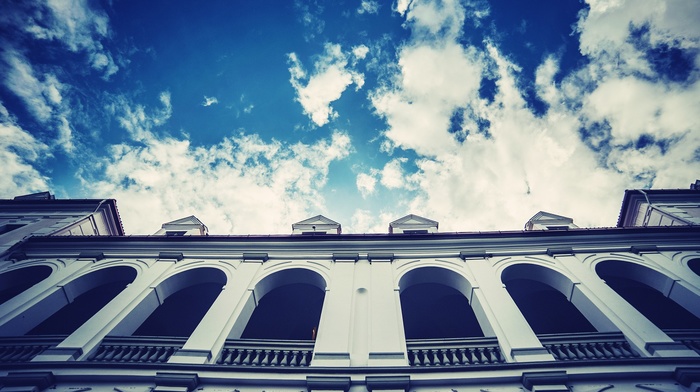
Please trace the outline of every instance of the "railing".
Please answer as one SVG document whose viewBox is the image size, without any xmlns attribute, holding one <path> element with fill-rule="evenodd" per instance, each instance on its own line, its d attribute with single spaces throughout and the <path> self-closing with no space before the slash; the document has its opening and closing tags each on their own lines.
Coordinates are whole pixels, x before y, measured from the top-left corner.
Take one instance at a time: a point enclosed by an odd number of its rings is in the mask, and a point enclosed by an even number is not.
<svg viewBox="0 0 700 392">
<path fill-rule="evenodd" d="M 48 348 L 56 345 L 66 338 L 64 336 L 22 336 L 18 337 L 6 337 L 0 338 L 0 363 L 10 363 L 27 362 L 32 360 L 36 356 Z"/>
<path fill-rule="evenodd" d="M 407 346 L 409 365 L 418 367 L 441 366 L 454 366 L 504 363 L 505 361 L 500 350 L 496 338 L 460 338 L 456 339 L 414 340 L 407 340 Z"/>
<path fill-rule="evenodd" d="M 106 337 L 98 349 L 88 360 L 100 362 L 125 362 L 148 363 L 166 363 L 172 354 L 184 345 L 186 338 L 135 337 Z"/>
<path fill-rule="evenodd" d="M 687 346 L 689 348 L 700 354 L 700 330 L 693 329 L 691 330 L 664 330 L 665 333 L 675 341 L 680 342 Z"/>
<path fill-rule="evenodd" d="M 625 339 L 622 333 L 578 333 L 576 334 L 563 334 L 539 335 L 538 338 L 546 349 L 553 355 L 556 360 L 590 360 L 636 358 L 640 356 L 629 344 Z"/>
<path fill-rule="evenodd" d="M 221 365 L 240 366 L 258 366 L 281 367 L 304 367 L 309 366 L 312 357 L 314 341 L 276 341 L 268 340 L 264 341 L 248 340 L 227 340 L 221 353 L 216 363 Z"/>
</svg>

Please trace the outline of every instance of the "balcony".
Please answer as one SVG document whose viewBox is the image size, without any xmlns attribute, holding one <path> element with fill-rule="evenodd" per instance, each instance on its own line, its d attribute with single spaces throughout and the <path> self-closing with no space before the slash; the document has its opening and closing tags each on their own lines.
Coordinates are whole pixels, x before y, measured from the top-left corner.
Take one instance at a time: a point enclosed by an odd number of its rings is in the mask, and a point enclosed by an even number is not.
<svg viewBox="0 0 700 392">
<path fill-rule="evenodd" d="M 407 346 L 409 365 L 413 367 L 465 366 L 466 365 L 479 365 L 504 363 L 505 361 L 502 355 L 496 338 L 454 338 L 452 339 L 435 339 L 407 340 Z"/>
<path fill-rule="evenodd" d="M 28 362 L 49 347 L 53 347 L 60 343 L 66 336 L 21 336 L 19 337 L 4 337 L 0 338 L 0 363 L 19 363 Z"/>
<path fill-rule="evenodd" d="M 106 337 L 96 352 L 88 358 L 88 361 L 103 362 L 144 363 L 166 363 L 173 353 L 184 345 L 186 338 L 137 337 Z"/>
<path fill-rule="evenodd" d="M 314 341 L 282 340 L 246 340 L 227 340 L 221 353 L 217 359 L 216 364 L 228 366 L 293 367 L 308 367 L 311 361 L 314 345 Z"/>
<path fill-rule="evenodd" d="M 583 333 L 542 335 L 537 336 L 545 348 L 559 361 L 584 360 L 607 360 L 633 358 L 641 357 L 638 353 L 634 351 L 624 337 L 622 333 L 599 333 Z"/>
</svg>

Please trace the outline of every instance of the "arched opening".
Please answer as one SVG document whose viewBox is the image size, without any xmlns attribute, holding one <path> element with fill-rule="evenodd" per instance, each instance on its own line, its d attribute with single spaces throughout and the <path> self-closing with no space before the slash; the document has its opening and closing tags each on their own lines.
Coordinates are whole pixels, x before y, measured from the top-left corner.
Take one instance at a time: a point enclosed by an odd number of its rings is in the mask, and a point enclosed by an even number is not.
<svg viewBox="0 0 700 392">
<path fill-rule="evenodd" d="M 412 270 L 405 274 L 399 282 L 401 306 L 405 335 L 407 339 L 426 339 L 480 337 L 485 336 L 477 318 L 467 298 L 471 290 L 471 285 L 463 277 L 456 273 L 442 268 L 432 267 L 425 267 Z"/>
<path fill-rule="evenodd" d="M 313 340 L 319 324 L 324 297 L 326 284 L 322 277 L 316 273 L 305 269 L 291 269 L 274 273 L 257 284 L 253 292 L 254 299 L 257 299 L 257 304 L 249 319 L 240 338 L 247 339 L 304 340 Z"/>
<path fill-rule="evenodd" d="M 527 264 L 518 264 L 508 267 L 503 271 L 502 280 L 507 290 L 532 329 L 537 334 L 596 332 L 596 328 L 592 324 L 570 300 L 574 289 L 572 282 L 562 274 L 544 267 Z"/>
<path fill-rule="evenodd" d="M 132 336 L 153 336 L 186 337 L 192 333 L 220 293 L 227 280 L 224 272 L 215 268 L 198 268 L 177 274 L 158 285 L 157 290 L 162 303 L 151 311 L 150 315 L 133 332 Z"/>
<path fill-rule="evenodd" d="M 667 276 L 657 271 L 637 264 L 613 260 L 602 262 L 596 265 L 596 271 L 599 277 L 618 294 L 658 327 L 662 329 L 693 329 L 700 328 L 700 319 L 687 308 L 697 311 L 700 298 L 690 293 Z"/>
<path fill-rule="evenodd" d="M 700 276 L 700 259 L 693 259 L 688 262 L 688 266 L 696 275 Z"/>
<path fill-rule="evenodd" d="M 74 296 L 72 301 L 59 309 L 29 331 L 26 335 L 70 335 L 115 297 L 130 283 L 136 278 L 136 272 L 133 268 L 124 266 L 117 266 L 99 270 L 80 277 L 64 286 L 65 296 Z"/>
<path fill-rule="evenodd" d="M 48 277 L 52 273 L 52 269 L 50 267 L 42 265 L 43 266 L 33 266 L 19 269 L 4 273 L 0 275 L 0 304 L 2 304 Z"/>
</svg>

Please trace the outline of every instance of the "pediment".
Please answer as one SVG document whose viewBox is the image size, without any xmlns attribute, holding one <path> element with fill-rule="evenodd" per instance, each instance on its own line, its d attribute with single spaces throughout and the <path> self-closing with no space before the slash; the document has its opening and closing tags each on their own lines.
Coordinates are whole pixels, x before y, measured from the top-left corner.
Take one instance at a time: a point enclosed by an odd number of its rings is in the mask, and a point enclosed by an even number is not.
<svg viewBox="0 0 700 392">
<path fill-rule="evenodd" d="M 413 214 L 409 214 L 390 223 L 389 228 L 389 233 L 402 233 L 412 231 L 436 232 L 438 227 L 439 222 Z"/>
<path fill-rule="evenodd" d="M 193 215 L 190 216 L 182 218 L 169 222 L 163 223 L 163 227 L 167 226 L 176 225 L 205 225 L 200 220 Z"/>
<path fill-rule="evenodd" d="M 543 211 L 540 211 L 532 217 L 529 221 L 532 222 L 553 222 L 557 221 L 573 223 L 573 219 L 571 218 L 555 214 Z"/>
<path fill-rule="evenodd" d="M 309 234 L 313 233 L 320 234 L 341 234 L 341 225 L 338 223 L 322 215 L 318 215 L 293 224 L 292 225 L 293 234 Z"/>
</svg>

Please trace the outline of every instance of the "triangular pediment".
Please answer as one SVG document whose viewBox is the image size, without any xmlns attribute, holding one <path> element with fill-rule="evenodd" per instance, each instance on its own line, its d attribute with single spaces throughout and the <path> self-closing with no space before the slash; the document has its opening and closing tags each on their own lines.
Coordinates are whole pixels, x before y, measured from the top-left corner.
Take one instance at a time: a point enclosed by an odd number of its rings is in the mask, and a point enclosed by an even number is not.
<svg viewBox="0 0 700 392">
<path fill-rule="evenodd" d="M 319 215 L 312 217 L 299 222 L 293 224 L 293 226 L 298 225 L 310 225 L 317 224 L 338 225 L 339 223 L 332 220 L 322 215 Z"/>
<path fill-rule="evenodd" d="M 413 214 L 409 214 L 390 223 L 389 226 L 389 232 L 393 233 L 422 232 L 436 232 L 438 227 L 439 222 Z"/>
<path fill-rule="evenodd" d="M 313 217 L 312 217 L 293 224 L 292 225 L 293 234 L 341 234 L 341 225 L 338 223 L 322 215 L 318 215 Z"/>
<path fill-rule="evenodd" d="M 573 222 L 573 219 L 568 217 L 555 214 L 544 211 L 540 211 L 527 221 L 525 225 L 526 230 L 548 229 L 557 228 L 555 229 L 568 228 L 578 228 Z"/>
<path fill-rule="evenodd" d="M 163 226 L 178 225 L 203 225 L 203 222 L 202 222 L 197 218 L 193 215 L 187 217 L 178 219 L 173 221 L 164 223 Z"/>
</svg>

